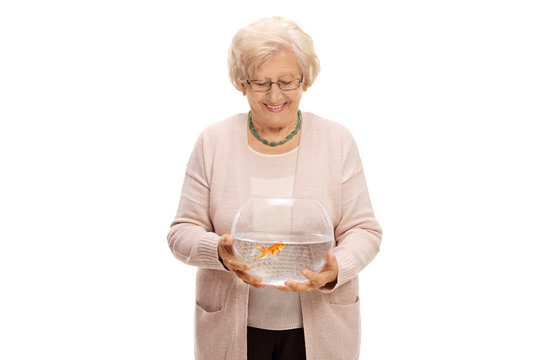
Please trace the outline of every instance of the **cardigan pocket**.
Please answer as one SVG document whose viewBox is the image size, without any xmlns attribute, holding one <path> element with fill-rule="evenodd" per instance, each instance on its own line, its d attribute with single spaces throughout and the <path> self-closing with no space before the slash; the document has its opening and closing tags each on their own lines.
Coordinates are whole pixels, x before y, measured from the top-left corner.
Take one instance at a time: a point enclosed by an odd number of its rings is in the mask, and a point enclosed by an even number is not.
<svg viewBox="0 0 540 360">
<path fill-rule="evenodd" d="M 228 298 L 234 284 L 235 276 L 233 273 L 225 271 L 209 269 L 199 269 L 197 273 L 196 292 L 196 303 L 201 309 L 208 313 L 216 312 L 222 310 L 228 300 Z"/>
<path fill-rule="evenodd" d="M 356 303 L 358 300 L 358 278 L 356 277 L 349 281 L 333 291 L 325 294 L 328 298 L 329 303 L 335 305 L 347 305 Z"/>
<path fill-rule="evenodd" d="M 360 322 L 359 297 L 356 295 L 356 300 L 352 303 L 344 305 L 340 304 L 334 304 L 330 303 L 329 305 L 333 315 L 333 320 L 338 324 L 339 332 L 340 351 L 341 353 L 340 359 L 347 360 L 353 360 L 359 358 L 360 332 Z"/>
<path fill-rule="evenodd" d="M 195 358 L 203 360 L 210 359 L 227 359 L 228 347 L 229 336 L 230 329 L 227 329 L 227 322 L 223 321 L 223 308 L 217 311 L 209 312 L 207 311 L 198 304 L 196 304 L 195 317 Z"/>
<path fill-rule="evenodd" d="M 236 276 L 231 272 L 209 269 L 203 269 L 199 268 L 197 275 L 197 282 L 195 316 L 195 358 L 203 360 L 237 359 L 232 353 L 235 341 L 231 340 L 231 334 L 235 332 L 234 297 L 230 297 L 234 290 L 234 285 Z"/>
</svg>

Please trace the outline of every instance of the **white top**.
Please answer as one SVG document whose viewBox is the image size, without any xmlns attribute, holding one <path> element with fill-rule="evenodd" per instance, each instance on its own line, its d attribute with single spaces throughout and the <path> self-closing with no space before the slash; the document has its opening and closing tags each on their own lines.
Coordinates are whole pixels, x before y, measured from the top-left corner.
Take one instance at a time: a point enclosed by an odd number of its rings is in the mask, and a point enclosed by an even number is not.
<svg viewBox="0 0 540 360">
<path fill-rule="evenodd" d="M 303 327 L 302 315 L 299 294 L 295 292 L 285 292 L 274 289 L 271 285 L 261 289 L 250 287 L 248 309 L 248 326 L 253 327 L 272 330 L 283 330 Z M 298 147 L 284 154 L 265 154 L 259 153 L 250 148 L 251 191 L 252 195 L 279 197 L 291 197 L 293 193 L 298 151 Z"/>
</svg>

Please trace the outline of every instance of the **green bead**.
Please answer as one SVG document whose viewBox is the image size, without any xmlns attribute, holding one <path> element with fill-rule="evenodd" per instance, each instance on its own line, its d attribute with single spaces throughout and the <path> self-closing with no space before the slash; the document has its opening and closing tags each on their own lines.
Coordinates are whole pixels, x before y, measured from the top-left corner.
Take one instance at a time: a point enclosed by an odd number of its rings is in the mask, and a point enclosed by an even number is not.
<svg viewBox="0 0 540 360">
<path fill-rule="evenodd" d="M 252 120 L 252 115 L 250 111 L 249 115 L 249 127 L 253 135 L 260 141 L 266 145 L 273 146 L 277 146 L 282 144 L 290 140 L 293 136 L 297 134 L 301 127 L 302 119 L 301 121 L 300 111 L 298 111 L 297 114 L 298 116 L 297 121 L 297 125 L 296 127 L 285 139 L 278 142 L 269 142 L 268 140 L 261 138 L 254 128 Z"/>
</svg>

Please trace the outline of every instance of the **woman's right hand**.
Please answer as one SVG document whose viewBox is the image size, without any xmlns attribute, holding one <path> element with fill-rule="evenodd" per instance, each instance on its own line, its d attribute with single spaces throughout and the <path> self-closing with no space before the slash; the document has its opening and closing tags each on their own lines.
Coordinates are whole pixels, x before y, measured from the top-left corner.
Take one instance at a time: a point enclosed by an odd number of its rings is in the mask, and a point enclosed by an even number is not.
<svg viewBox="0 0 540 360">
<path fill-rule="evenodd" d="M 245 283 L 249 285 L 253 286 L 257 288 L 264 288 L 265 286 L 260 278 L 253 275 L 247 273 L 246 270 L 251 269 L 251 265 L 247 263 L 239 261 L 234 255 L 232 246 L 234 239 L 232 235 L 226 234 L 221 237 L 218 244 L 218 255 L 224 266 L 230 271 L 234 272 L 237 277 Z"/>
</svg>

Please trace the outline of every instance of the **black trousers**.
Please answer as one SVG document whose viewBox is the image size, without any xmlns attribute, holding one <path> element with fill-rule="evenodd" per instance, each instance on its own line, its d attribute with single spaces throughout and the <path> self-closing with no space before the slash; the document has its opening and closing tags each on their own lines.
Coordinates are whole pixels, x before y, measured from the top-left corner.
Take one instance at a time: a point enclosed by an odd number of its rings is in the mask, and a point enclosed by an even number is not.
<svg viewBox="0 0 540 360">
<path fill-rule="evenodd" d="M 306 353 L 305 346 L 304 333 L 303 328 L 286 330 L 270 330 L 248 327 L 247 330 L 247 344 L 248 360 L 301 360 L 306 359 Z"/>
</svg>

